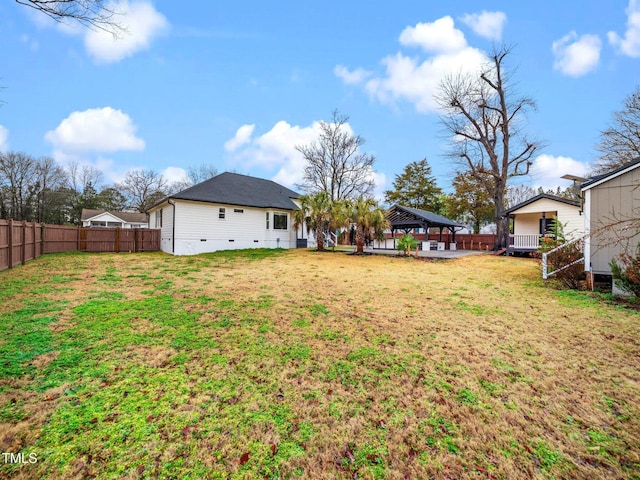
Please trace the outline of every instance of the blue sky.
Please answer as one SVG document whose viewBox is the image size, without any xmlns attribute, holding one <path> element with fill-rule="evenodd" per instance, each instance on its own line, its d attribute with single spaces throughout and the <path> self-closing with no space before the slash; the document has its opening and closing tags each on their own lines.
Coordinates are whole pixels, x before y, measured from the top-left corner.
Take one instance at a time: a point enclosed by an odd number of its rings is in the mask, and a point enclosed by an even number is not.
<svg viewBox="0 0 640 480">
<path fill-rule="evenodd" d="M 640 0 L 568 0 L 560 2 L 465 1 L 449 2 L 398 1 L 326 2 L 186 2 L 144 0 L 117 3 L 129 32 L 116 41 L 107 34 L 56 23 L 28 8 L 7 0 L 0 5 L 0 100 L 0 149 L 26 152 L 35 156 L 52 156 L 63 165 L 73 161 L 92 164 L 103 171 L 104 183 L 119 181 L 130 168 L 151 168 L 176 181 L 190 164 L 213 163 L 219 172 L 230 170 L 275 180 L 290 187 L 299 180 L 304 165 L 294 146 L 314 140 L 319 120 L 329 120 L 334 108 L 350 116 L 350 127 L 367 141 L 364 150 L 376 156 L 377 192 L 387 189 L 406 164 L 427 157 L 440 186 L 448 191 L 456 166 L 443 156 L 448 140 L 442 132 L 433 99 L 439 80 L 448 72 L 474 67 L 494 45 L 515 45 L 508 66 L 514 69 L 519 92 L 535 98 L 538 110 L 529 114 L 528 133 L 547 144 L 535 163 L 535 176 L 523 182 L 548 187 L 565 184 L 558 177 L 565 173 L 582 174 L 595 158 L 598 136 L 640 79 Z"/>
</svg>

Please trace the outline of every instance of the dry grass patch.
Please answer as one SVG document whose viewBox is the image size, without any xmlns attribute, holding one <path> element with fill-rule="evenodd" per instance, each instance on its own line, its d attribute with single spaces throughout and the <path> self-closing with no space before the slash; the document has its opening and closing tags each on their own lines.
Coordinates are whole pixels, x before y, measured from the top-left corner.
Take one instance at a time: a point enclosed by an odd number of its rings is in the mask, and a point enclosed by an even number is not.
<svg viewBox="0 0 640 480">
<path fill-rule="evenodd" d="M 22 438 L 21 451 L 38 453 L 39 463 L 20 467 L 0 465 L 0 475 L 31 475 L 46 478 L 155 478 L 159 477 L 232 478 L 637 478 L 640 473 L 640 389 L 640 315 L 608 303 L 606 297 L 545 289 L 535 262 L 478 255 L 442 262 L 298 251 L 253 251 L 172 258 L 163 254 L 66 256 L 64 266 L 52 255 L 2 275 L 16 294 L 0 307 L 3 321 L 22 326 L 27 319 L 35 348 L 30 358 L 9 354 L 0 390 L 0 413 Z M 15 396 L 27 412 L 54 392 L 59 393 L 43 411 L 46 419 L 19 418 L 7 399 Z M 25 280 L 53 267 L 74 279 L 63 292 L 40 277 L 36 286 Z M 2 347 L 11 353 L 23 344 L 17 329 Z M 37 305 L 29 293 L 40 287 Z"/>
</svg>

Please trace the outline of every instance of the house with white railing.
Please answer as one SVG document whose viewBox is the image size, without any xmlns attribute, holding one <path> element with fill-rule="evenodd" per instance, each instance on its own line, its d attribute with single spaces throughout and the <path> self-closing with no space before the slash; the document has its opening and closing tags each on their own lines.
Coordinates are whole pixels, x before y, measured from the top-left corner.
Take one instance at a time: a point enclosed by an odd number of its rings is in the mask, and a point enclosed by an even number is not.
<svg viewBox="0 0 640 480">
<path fill-rule="evenodd" d="M 584 220 L 581 214 L 581 206 L 580 202 L 548 194 L 540 194 L 505 211 L 510 220 L 511 232 L 509 238 L 509 245 L 507 253 L 511 255 L 517 253 L 529 253 L 537 251 L 540 245 L 541 238 L 552 236 L 553 221 L 558 221 L 562 225 L 565 238 L 570 240 L 584 235 Z"/>
</svg>

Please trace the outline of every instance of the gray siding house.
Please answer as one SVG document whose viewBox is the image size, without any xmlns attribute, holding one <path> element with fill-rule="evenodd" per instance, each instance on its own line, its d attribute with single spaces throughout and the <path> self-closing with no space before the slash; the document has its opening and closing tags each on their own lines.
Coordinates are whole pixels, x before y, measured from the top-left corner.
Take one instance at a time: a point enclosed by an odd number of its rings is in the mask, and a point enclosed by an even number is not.
<svg viewBox="0 0 640 480">
<path fill-rule="evenodd" d="M 588 235 L 585 245 L 585 270 L 596 275 L 611 275 L 610 261 L 623 252 L 634 254 L 640 241 L 640 232 L 638 226 L 638 222 L 640 218 L 640 157 L 634 161 L 609 173 L 592 178 L 582 184 L 581 189 L 583 195 L 585 223 L 585 230 Z"/>
</svg>

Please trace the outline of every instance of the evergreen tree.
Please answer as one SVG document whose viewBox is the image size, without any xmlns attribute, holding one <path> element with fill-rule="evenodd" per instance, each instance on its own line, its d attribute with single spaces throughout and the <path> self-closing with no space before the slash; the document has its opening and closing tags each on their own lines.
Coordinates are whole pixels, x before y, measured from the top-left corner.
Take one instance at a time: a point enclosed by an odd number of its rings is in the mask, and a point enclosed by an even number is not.
<svg viewBox="0 0 640 480">
<path fill-rule="evenodd" d="M 436 213 L 441 213 L 444 205 L 440 198 L 442 191 L 437 185 L 430 166 L 426 158 L 425 159 L 408 164 L 400 175 L 397 175 L 393 183 L 393 190 L 389 190 L 385 191 L 385 202 L 428 211 Z"/>
<path fill-rule="evenodd" d="M 452 184 L 455 190 L 454 194 L 448 196 L 446 205 L 447 213 L 458 221 L 465 223 L 471 223 L 473 226 L 473 233 L 479 233 L 481 226 L 493 220 L 495 207 L 494 208 L 493 201 L 484 185 L 474 176 L 468 172 L 462 173 L 458 172 L 454 178 Z"/>
</svg>

